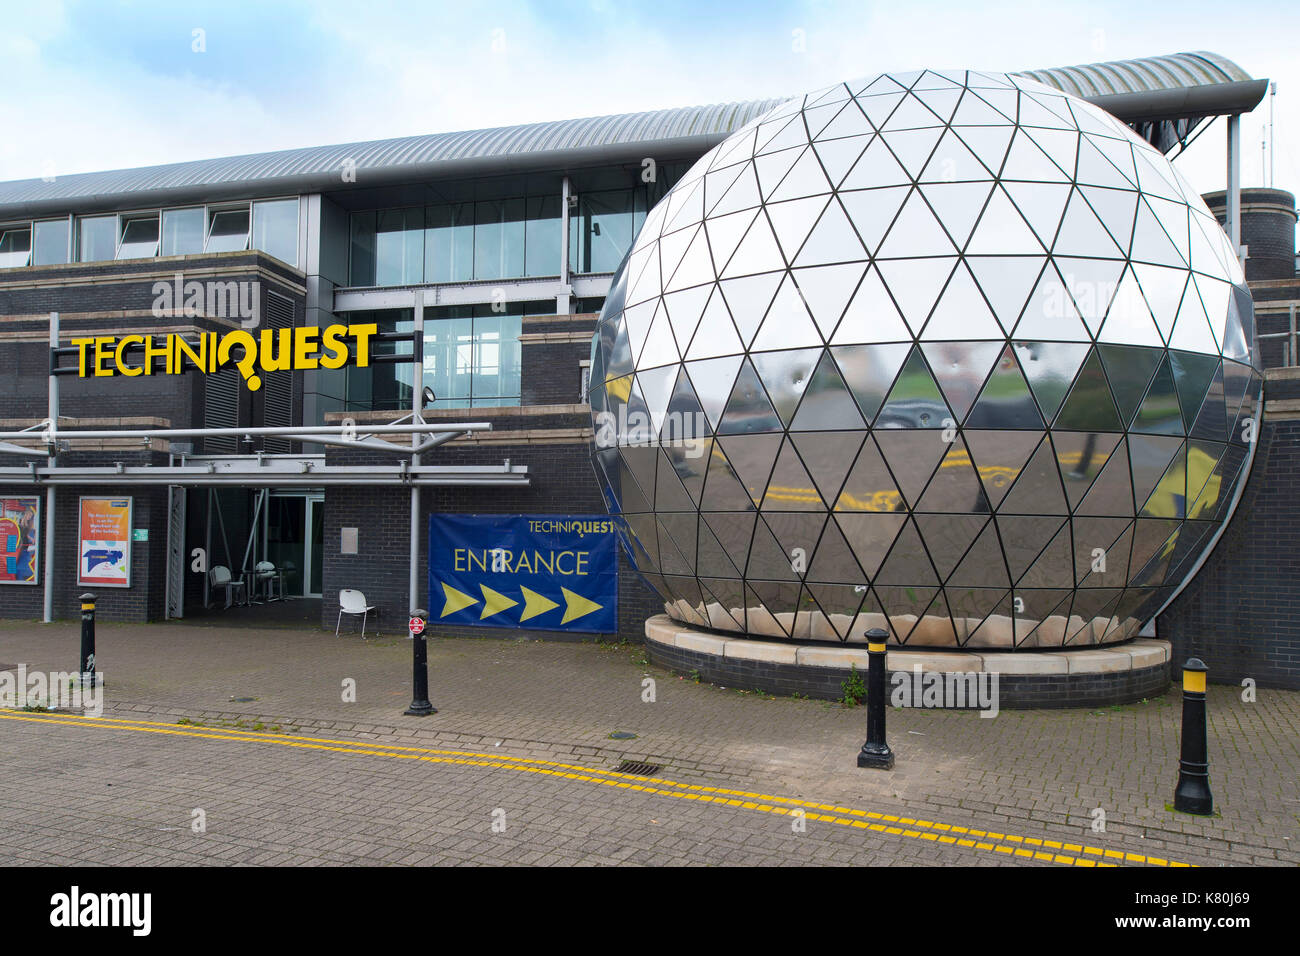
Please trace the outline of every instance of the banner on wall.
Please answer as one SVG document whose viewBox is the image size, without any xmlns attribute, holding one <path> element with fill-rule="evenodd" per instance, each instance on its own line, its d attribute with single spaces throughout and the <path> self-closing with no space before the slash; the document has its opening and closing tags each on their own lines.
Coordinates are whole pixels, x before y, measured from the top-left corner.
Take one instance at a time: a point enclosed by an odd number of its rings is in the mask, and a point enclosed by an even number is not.
<svg viewBox="0 0 1300 956">
<path fill-rule="evenodd" d="M 431 514 L 429 530 L 429 612 L 431 620 L 450 624 L 605 633 L 617 632 L 617 533 L 609 516 Z"/>
<path fill-rule="evenodd" d="M 131 524 L 133 499 L 129 497 L 80 497 L 78 585 L 108 587 L 131 587 Z"/>
<path fill-rule="evenodd" d="M 0 499 L 0 584 L 13 584 L 34 585 L 38 584 L 38 570 L 40 566 L 41 526 L 40 516 L 41 500 L 39 496 L 7 496 Z"/>
</svg>

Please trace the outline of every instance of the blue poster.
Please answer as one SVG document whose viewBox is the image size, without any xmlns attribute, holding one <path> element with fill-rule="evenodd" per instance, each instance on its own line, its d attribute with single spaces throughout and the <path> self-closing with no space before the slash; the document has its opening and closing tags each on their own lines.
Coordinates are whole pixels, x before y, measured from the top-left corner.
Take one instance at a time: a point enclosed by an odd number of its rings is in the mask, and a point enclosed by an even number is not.
<svg viewBox="0 0 1300 956">
<path fill-rule="evenodd" d="M 433 514 L 429 526 L 429 614 L 431 623 L 606 633 L 617 632 L 617 532 L 608 515 L 491 515 Z"/>
</svg>

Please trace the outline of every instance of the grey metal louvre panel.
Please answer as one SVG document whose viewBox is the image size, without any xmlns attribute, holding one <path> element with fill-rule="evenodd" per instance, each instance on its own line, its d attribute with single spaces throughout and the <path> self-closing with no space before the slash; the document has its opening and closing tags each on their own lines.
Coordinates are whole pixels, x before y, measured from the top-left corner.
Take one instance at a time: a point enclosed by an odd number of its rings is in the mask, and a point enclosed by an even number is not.
<svg viewBox="0 0 1300 956">
<path fill-rule="evenodd" d="M 230 428 L 238 426 L 238 410 L 239 390 L 242 386 L 241 376 L 237 368 L 230 366 L 216 373 L 204 375 L 204 428 Z M 230 436 L 210 436 L 203 439 L 204 454 L 237 452 L 238 439 Z"/>
<path fill-rule="evenodd" d="M 289 371 L 263 373 L 262 386 L 264 406 L 263 424 L 267 426 L 288 426 L 292 424 L 293 381 L 294 373 Z M 269 290 L 266 294 L 266 329 L 294 328 L 295 314 L 293 299 Z M 266 451 L 276 453 L 288 453 L 293 450 L 289 441 L 281 438 L 266 438 L 264 445 Z"/>
</svg>

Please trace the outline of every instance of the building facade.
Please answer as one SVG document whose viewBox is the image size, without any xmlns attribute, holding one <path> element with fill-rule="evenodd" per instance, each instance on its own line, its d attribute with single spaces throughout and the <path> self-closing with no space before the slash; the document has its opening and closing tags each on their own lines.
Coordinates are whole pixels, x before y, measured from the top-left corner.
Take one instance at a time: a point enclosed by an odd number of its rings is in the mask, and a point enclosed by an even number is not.
<svg viewBox="0 0 1300 956">
<path fill-rule="evenodd" d="M 82 496 L 133 497 L 132 586 L 100 591 L 101 615 L 135 622 L 185 616 L 225 601 L 208 572 L 191 570 L 194 550 L 239 575 L 260 560 L 286 571 L 286 593 L 319 600 L 322 625 L 336 622 L 340 589 L 358 589 L 392 621 L 409 611 L 411 483 L 386 451 L 250 432 L 143 439 L 125 433 L 185 429 L 244 430 L 318 426 L 364 429 L 398 421 L 420 404 L 425 421 L 445 424 L 459 435 L 423 457 L 423 466 L 450 469 L 421 493 L 424 513 L 601 514 L 606 507 L 590 467 L 591 414 L 583 402 L 592 334 L 612 278 L 648 213 L 692 163 L 733 131 L 783 102 L 772 100 L 471 131 L 0 184 L 0 319 L 2 431 L 33 431 L 0 461 L 0 497 L 54 503 L 53 617 L 70 617 L 77 601 L 78 502 Z M 97 337 L 177 335 L 374 325 L 376 355 L 410 355 L 415 329 L 423 331 L 422 380 L 433 400 L 421 401 L 410 361 L 268 372 L 254 391 L 234 364 L 214 374 L 59 377 L 59 431 L 112 431 L 113 435 L 52 445 L 38 438 L 49 417 L 50 313 L 58 313 L 59 346 Z M 1027 73 L 1103 106 L 1164 152 L 1188 142 L 1203 122 L 1253 109 L 1265 84 L 1213 53 Z M 1268 218 L 1270 240 L 1248 240 L 1247 275 L 1259 300 L 1294 301 L 1294 230 L 1288 276 L 1285 232 Z M 661 603 L 620 555 L 618 637 L 635 640 Z M 0 616 L 39 619 L 47 570 L 40 568 L 36 586 L 0 586 Z M 1245 198 L 1236 217 L 1245 238 L 1283 196 Z M 1269 364 L 1295 365 L 1294 334 L 1270 340 Z M 1261 332 L 1276 331 L 1262 316 L 1284 314 L 1260 301 Z M 425 581 L 427 554 L 419 551 L 415 577 Z M 490 424 L 490 430 L 457 431 L 464 422 Z M 174 482 L 160 476 L 163 467 L 182 469 Z"/>
</svg>

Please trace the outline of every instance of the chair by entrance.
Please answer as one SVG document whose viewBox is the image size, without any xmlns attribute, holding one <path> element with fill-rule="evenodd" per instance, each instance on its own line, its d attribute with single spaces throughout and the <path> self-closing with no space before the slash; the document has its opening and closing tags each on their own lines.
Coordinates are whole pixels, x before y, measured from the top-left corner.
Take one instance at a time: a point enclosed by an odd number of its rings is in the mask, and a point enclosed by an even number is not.
<svg viewBox="0 0 1300 956">
<path fill-rule="evenodd" d="M 225 609 L 229 609 L 232 605 L 236 593 L 246 601 L 245 588 L 245 581 L 233 579 L 229 568 L 222 566 L 214 566 L 210 571 L 210 584 L 213 589 L 224 588 L 226 593 Z"/>
<path fill-rule="evenodd" d="M 369 613 L 373 611 L 377 613 L 377 606 L 367 605 L 366 598 L 362 592 L 351 589 L 342 589 L 339 593 L 339 604 L 340 608 L 338 620 L 336 624 L 336 637 L 338 637 L 343 614 L 354 615 L 359 615 L 363 616 L 362 629 L 362 636 L 364 641 L 366 623 Z"/>
<path fill-rule="evenodd" d="M 278 570 L 272 562 L 262 561 L 255 566 L 254 576 L 255 584 L 263 589 L 266 602 L 280 601 L 284 599 L 284 573 Z"/>
</svg>

